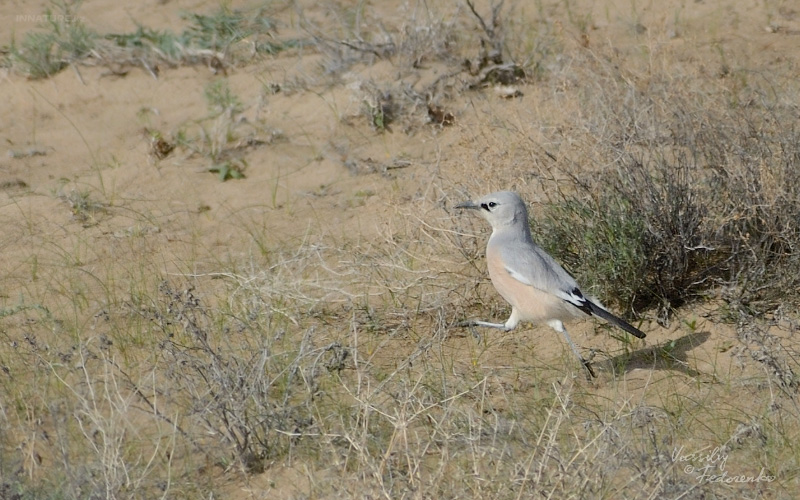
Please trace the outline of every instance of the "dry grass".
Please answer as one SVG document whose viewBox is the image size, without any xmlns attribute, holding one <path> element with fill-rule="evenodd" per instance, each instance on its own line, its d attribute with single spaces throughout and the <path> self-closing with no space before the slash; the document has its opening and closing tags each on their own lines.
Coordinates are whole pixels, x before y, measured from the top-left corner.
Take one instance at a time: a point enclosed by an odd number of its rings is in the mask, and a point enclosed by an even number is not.
<svg viewBox="0 0 800 500">
<path fill-rule="evenodd" d="M 110 196 L 100 204 L 88 190 L 63 196 L 79 226 L 68 240 L 57 240 L 30 219 L 14 224 L 15 239 L 41 250 L 20 265 L 0 309 L 0 498 L 192 498 L 216 496 L 256 498 L 791 498 L 798 487 L 797 285 L 800 205 L 794 76 L 787 73 L 750 79 L 745 68 L 728 68 L 724 75 L 689 72 L 670 53 L 621 54 L 619 49 L 590 45 L 593 20 L 560 3 L 536 9 L 566 30 L 522 32 L 522 6 L 469 4 L 444 12 L 413 3 L 397 26 L 372 22 L 386 13 L 321 6 L 336 22 L 320 23 L 320 9 L 302 13 L 302 23 L 328 77 L 305 80 L 320 94 L 347 70 L 361 67 L 367 119 L 340 125 L 390 151 L 389 134 L 456 135 L 477 151 L 458 155 L 464 144 L 446 144 L 404 178 L 385 169 L 373 177 L 383 191 L 374 198 L 365 190 L 329 205 L 337 209 L 349 202 L 375 213 L 376 228 L 330 230 L 327 213 L 287 236 L 230 215 L 231 241 L 247 251 L 223 257 L 201 238 L 187 238 L 177 265 L 157 247 L 152 232 L 115 233 L 105 225 L 130 207 Z M 485 184 L 485 174 L 545 199 L 546 211 L 533 224 L 545 244 L 604 297 L 615 297 L 623 307 L 650 321 L 647 346 L 589 337 L 602 378 L 585 383 L 569 351 L 539 330 L 477 338 L 455 326 L 466 317 L 502 317 L 506 310 L 487 285 L 481 255 L 486 233 L 477 222 L 450 214 L 453 204 Z M 206 91 L 211 114 L 225 117 L 225 133 L 186 141 L 204 156 L 224 161 L 234 116 L 248 106 L 220 80 Z M 532 125 L 506 113 L 530 104 L 564 110 Z M 423 75 L 418 86 L 368 70 L 382 61 L 392 61 L 402 76 Z M 498 83 L 521 86 L 528 100 L 499 101 L 491 89 Z M 449 129 L 429 118 L 432 105 L 460 111 Z M 273 192 L 271 208 L 258 216 L 291 218 L 297 204 L 278 209 Z M 143 228 L 158 218 L 156 210 L 139 209 L 130 216 Z M 239 12 L 223 9 L 212 16 L 192 16 L 199 27 Z M 238 29 L 262 36 L 252 14 Z M 465 175 L 464 159 L 477 166 L 474 178 Z M 237 42 L 236 34 L 211 50 L 220 51 Z M 438 77 L 419 67 L 435 63 Z M 109 256 L 96 241 L 111 241 Z"/>
</svg>

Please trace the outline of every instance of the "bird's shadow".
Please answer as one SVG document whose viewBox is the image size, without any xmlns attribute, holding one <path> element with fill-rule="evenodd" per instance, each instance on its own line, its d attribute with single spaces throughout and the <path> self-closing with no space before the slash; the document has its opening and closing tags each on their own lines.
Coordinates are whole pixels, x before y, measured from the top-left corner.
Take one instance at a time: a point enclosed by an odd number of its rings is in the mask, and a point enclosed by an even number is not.
<svg viewBox="0 0 800 500">
<path fill-rule="evenodd" d="M 712 334 L 706 331 L 696 331 L 679 338 L 625 353 L 600 362 L 593 362 L 597 366 L 602 366 L 606 369 L 618 373 L 635 369 L 653 369 L 677 371 L 693 377 L 702 375 L 702 373 L 690 367 L 687 352 L 706 342 Z"/>
</svg>

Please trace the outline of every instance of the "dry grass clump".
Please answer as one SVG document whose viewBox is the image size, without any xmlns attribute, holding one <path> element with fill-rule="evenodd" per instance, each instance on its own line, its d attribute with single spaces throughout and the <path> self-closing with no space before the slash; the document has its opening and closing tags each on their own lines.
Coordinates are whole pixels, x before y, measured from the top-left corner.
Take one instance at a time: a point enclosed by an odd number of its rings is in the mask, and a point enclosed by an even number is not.
<svg viewBox="0 0 800 500">
<path fill-rule="evenodd" d="M 458 8 L 455 12 L 441 13 L 434 5 L 414 2 L 401 7 L 396 18 L 400 23 L 395 25 L 385 18 L 377 18 L 375 13 L 364 4 L 352 6 L 327 6 L 327 14 L 339 21 L 320 26 L 314 17 L 301 11 L 301 26 L 310 36 L 317 50 L 325 56 L 323 64 L 328 73 L 339 74 L 360 63 L 369 65 L 381 60 L 393 60 L 401 68 L 419 68 L 427 62 L 440 61 L 452 61 L 460 50 L 458 42 Z"/>
<path fill-rule="evenodd" d="M 346 352 L 336 342 L 314 347 L 313 328 L 307 330 L 298 344 L 267 311 L 234 309 L 227 314 L 213 315 L 194 294 L 191 287 L 176 291 L 165 281 L 159 288 L 163 298 L 154 305 L 140 310 L 160 330 L 158 347 L 162 355 L 156 369 L 164 378 L 164 386 L 156 391 L 183 415 L 183 426 L 189 425 L 195 438 L 203 442 L 202 433 L 223 442 L 234 451 L 233 456 L 217 455 L 218 460 L 235 459 L 250 472 L 263 471 L 265 462 L 286 454 L 292 443 L 291 436 L 304 434 L 314 427 L 314 414 L 311 403 L 320 393 L 320 372 L 325 366 L 334 371 L 340 362 L 329 358 L 346 357 Z"/>
<path fill-rule="evenodd" d="M 107 330 L 109 317 L 104 313 L 97 314 L 89 324 L 67 324 L 42 306 L 15 310 L 13 316 L 22 320 L 22 339 L 13 333 L 3 335 L 20 361 L 6 366 L 3 391 L 6 396 L 2 404 L 3 426 L 10 434 L 3 434 L 0 467 L 3 473 L 0 488 L 6 498 L 154 498 L 171 488 L 172 458 L 179 433 L 173 422 L 141 404 L 143 394 L 152 388 L 152 379 L 128 366 L 126 351 L 118 346 L 116 337 L 95 330 Z M 51 331 L 57 331 L 61 336 L 52 338 Z M 83 326 L 93 334 L 82 331 Z"/>
<path fill-rule="evenodd" d="M 364 5 L 327 9 L 329 15 L 337 19 L 332 31 L 329 22 L 324 29 L 310 16 L 302 16 L 302 26 L 311 37 L 318 52 L 324 55 L 322 63 L 325 74 L 335 83 L 347 78 L 349 87 L 361 91 L 362 114 L 373 129 L 380 132 L 393 131 L 393 124 L 399 124 L 404 133 L 414 135 L 430 124 L 441 127 L 452 126 L 457 120 L 450 104 L 466 91 L 497 87 L 499 94 L 511 99 L 523 94 L 512 86 L 535 76 L 543 62 L 545 50 L 539 46 L 540 30 L 521 25 L 510 37 L 516 42 L 536 45 L 517 52 L 506 46 L 505 17 L 513 18 L 514 9 L 504 12 L 504 1 L 493 2 L 488 10 L 480 9 L 470 2 L 453 5 L 450 9 L 424 2 L 408 3 L 399 8 L 398 23 L 392 23 L 384 17 L 376 18 L 373 10 Z M 384 71 L 388 66 L 394 74 L 388 81 L 377 80 L 371 76 L 371 67 L 380 67 L 381 79 L 387 79 Z"/>
</svg>

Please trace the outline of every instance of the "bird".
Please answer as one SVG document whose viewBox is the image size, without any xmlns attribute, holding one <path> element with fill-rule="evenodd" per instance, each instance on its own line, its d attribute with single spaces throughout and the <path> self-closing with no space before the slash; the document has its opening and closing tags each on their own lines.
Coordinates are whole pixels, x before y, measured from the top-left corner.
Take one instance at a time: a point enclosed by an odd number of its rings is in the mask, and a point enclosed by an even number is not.
<svg viewBox="0 0 800 500">
<path fill-rule="evenodd" d="M 580 353 L 564 326 L 564 322 L 586 316 L 596 316 L 641 339 L 647 337 L 645 333 L 610 312 L 596 300 L 583 294 L 574 278 L 550 255 L 534 242 L 531 235 L 526 204 L 517 193 L 510 191 L 501 191 L 484 196 L 479 199 L 458 204 L 454 208 L 474 210 L 490 223 L 492 231 L 487 243 L 486 252 L 487 269 L 494 288 L 511 306 L 511 315 L 505 323 L 495 323 L 473 320 L 465 322 L 462 326 L 479 326 L 512 331 L 523 321 L 534 325 L 544 323 L 563 335 L 572 350 L 592 377 L 596 375 L 591 365 Z"/>
</svg>

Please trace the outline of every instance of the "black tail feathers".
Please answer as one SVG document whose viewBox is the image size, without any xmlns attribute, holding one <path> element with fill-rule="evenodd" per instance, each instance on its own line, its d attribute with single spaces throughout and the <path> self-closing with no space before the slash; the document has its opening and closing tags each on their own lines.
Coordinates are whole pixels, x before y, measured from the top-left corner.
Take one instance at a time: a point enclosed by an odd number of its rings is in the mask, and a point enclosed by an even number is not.
<svg viewBox="0 0 800 500">
<path fill-rule="evenodd" d="M 622 319 L 615 316 L 603 308 L 595 304 L 587 299 L 586 303 L 591 311 L 591 313 L 615 325 L 638 338 L 642 339 L 646 337 L 646 334 Z"/>
</svg>

